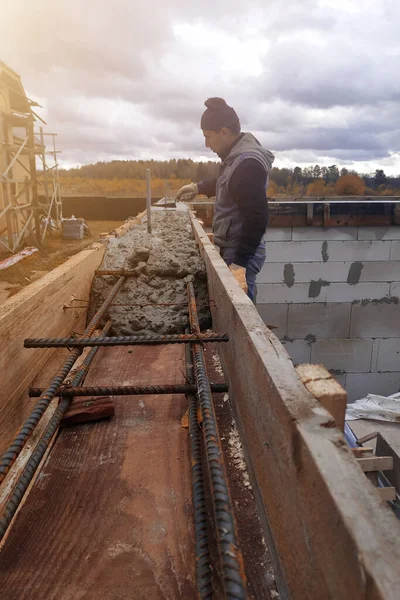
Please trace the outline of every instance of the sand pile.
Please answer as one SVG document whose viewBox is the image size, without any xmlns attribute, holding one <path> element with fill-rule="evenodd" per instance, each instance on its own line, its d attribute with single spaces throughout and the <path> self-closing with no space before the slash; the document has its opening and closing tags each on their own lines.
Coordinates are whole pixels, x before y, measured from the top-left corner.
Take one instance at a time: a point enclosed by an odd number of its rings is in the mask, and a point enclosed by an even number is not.
<svg viewBox="0 0 400 600">
<path fill-rule="evenodd" d="M 198 305 L 199 316 L 202 327 L 208 327 L 210 323 L 210 314 L 207 306 L 208 298 L 205 266 L 193 236 L 188 212 L 178 211 L 161 211 L 152 215 L 152 234 L 148 234 L 146 223 L 138 225 L 122 237 L 110 239 L 101 268 L 105 270 L 134 270 L 136 275 L 128 277 L 113 303 L 131 306 L 110 306 L 109 315 L 113 323 L 112 334 L 117 335 L 138 335 L 148 333 L 170 334 L 183 332 L 188 323 L 186 286 L 189 281 L 193 281 Z M 91 290 L 90 317 L 98 309 L 117 279 L 111 276 L 95 277 Z"/>
</svg>

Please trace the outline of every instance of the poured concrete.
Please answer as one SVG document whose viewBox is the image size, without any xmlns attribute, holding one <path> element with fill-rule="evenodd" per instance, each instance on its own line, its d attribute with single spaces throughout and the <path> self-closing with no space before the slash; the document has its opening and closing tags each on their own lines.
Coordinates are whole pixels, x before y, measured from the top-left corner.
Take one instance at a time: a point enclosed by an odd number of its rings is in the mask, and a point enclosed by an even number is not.
<svg viewBox="0 0 400 600">
<path fill-rule="evenodd" d="M 205 267 L 192 233 L 188 211 L 157 211 L 152 216 L 152 233 L 148 234 L 146 222 L 139 224 L 119 239 L 110 239 L 101 268 L 105 270 L 128 270 L 134 273 L 128 277 L 109 312 L 113 322 L 113 334 L 118 335 L 131 335 L 153 333 L 163 334 L 181 333 L 188 325 L 187 299 L 186 288 L 188 281 L 194 281 L 195 290 L 201 324 L 207 327 L 209 315 L 207 287 Z M 92 314 L 97 310 L 116 281 L 115 277 L 109 276 L 95 277 L 92 288 L 90 309 Z"/>
</svg>

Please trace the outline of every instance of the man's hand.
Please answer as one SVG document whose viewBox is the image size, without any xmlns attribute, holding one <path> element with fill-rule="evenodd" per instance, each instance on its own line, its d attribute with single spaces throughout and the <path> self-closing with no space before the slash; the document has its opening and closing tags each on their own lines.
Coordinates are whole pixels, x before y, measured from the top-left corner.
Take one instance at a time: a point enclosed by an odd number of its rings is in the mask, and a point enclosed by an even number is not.
<svg viewBox="0 0 400 600">
<path fill-rule="evenodd" d="M 246 269 L 243 267 L 232 263 L 229 267 L 236 280 L 243 291 L 247 294 L 248 290 L 248 288 L 246 280 Z"/>
<path fill-rule="evenodd" d="M 183 197 L 184 201 L 192 201 L 198 194 L 198 188 L 196 183 L 191 183 L 180 188 L 176 195 L 176 199 L 179 200 Z"/>
</svg>

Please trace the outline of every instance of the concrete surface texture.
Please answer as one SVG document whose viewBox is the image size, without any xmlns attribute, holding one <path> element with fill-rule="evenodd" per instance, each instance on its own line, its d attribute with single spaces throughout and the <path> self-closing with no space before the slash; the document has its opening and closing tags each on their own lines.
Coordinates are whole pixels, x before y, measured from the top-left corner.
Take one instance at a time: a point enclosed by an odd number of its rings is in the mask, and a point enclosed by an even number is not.
<svg viewBox="0 0 400 600">
<path fill-rule="evenodd" d="M 257 308 L 265 323 L 279 326 L 274 332 L 281 340 L 295 364 L 311 362 L 324 364 L 347 389 L 349 401 L 353 401 L 368 393 L 391 394 L 400 390 L 400 227 L 314 227 L 270 228 L 267 233 L 267 260 L 258 278 Z"/>
<path fill-rule="evenodd" d="M 210 318 L 205 266 L 193 237 L 190 221 L 189 213 L 181 211 L 159 211 L 152 214 L 152 234 L 147 233 L 147 223 L 139 224 L 122 237 L 110 239 L 101 268 L 105 270 L 127 270 L 134 271 L 133 275 L 128 277 L 110 309 L 109 313 L 113 321 L 113 335 L 131 335 L 151 333 L 165 334 L 182 333 L 188 325 L 188 319 L 186 285 L 190 280 L 194 281 L 196 297 L 201 325 L 208 326 Z M 99 276 L 94 279 L 91 294 L 90 315 L 98 308 L 116 281 L 114 276 Z"/>
</svg>

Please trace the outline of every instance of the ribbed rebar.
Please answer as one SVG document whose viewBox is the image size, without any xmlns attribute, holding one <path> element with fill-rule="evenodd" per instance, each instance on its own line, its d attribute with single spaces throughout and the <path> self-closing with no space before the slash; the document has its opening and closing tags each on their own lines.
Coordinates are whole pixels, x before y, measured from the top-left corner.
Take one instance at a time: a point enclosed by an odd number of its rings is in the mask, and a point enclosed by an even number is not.
<svg viewBox="0 0 400 600">
<path fill-rule="evenodd" d="M 191 456 L 192 486 L 194 513 L 195 539 L 196 565 L 196 581 L 199 598 L 203 600 L 211 599 L 213 596 L 211 570 L 211 561 L 207 520 L 207 515 L 204 484 L 204 477 L 202 463 L 202 453 L 201 430 L 198 422 L 197 407 L 197 399 L 195 395 L 188 395 L 189 415 L 189 429 Z M 185 346 L 186 370 L 186 377 L 191 385 L 194 381 L 194 369 L 191 354 L 190 346 Z"/>
<path fill-rule="evenodd" d="M 61 385 L 65 379 L 83 350 L 83 347 L 73 350 L 42 395 L 15 438 L 2 457 L 0 463 L 0 483 L 2 482 L 28 440 L 46 410 L 57 393 Z M 120 289 L 124 281 L 124 277 L 120 277 L 118 281 L 113 287 L 106 299 L 86 328 L 83 335 L 90 337 L 96 329 L 103 318 L 108 308 Z"/>
<path fill-rule="evenodd" d="M 111 386 L 83 387 L 61 386 L 56 394 L 59 396 L 63 395 L 76 396 L 124 396 L 176 394 L 196 394 L 197 390 L 196 385 L 185 384 L 180 385 L 165 385 L 143 386 Z M 228 386 L 225 384 L 210 384 L 212 393 L 224 393 L 228 391 Z M 29 388 L 29 397 L 39 397 L 43 392 L 43 388 Z"/>
<path fill-rule="evenodd" d="M 242 600 L 247 598 L 243 560 L 237 539 L 236 527 L 228 485 L 224 467 L 222 451 L 207 373 L 203 349 L 200 344 L 194 344 L 192 347 L 198 396 L 202 413 L 207 462 L 210 478 L 212 498 L 215 515 L 218 549 L 222 568 L 225 597 L 231 600 Z M 199 326 L 193 285 L 190 281 L 187 287 L 189 302 L 189 317 L 192 332 L 199 333 Z"/>
<path fill-rule="evenodd" d="M 57 347 L 78 348 L 96 346 L 121 346 L 144 345 L 173 344 L 181 343 L 206 342 L 227 342 L 229 339 L 226 334 L 207 333 L 203 334 L 198 334 L 154 335 L 126 336 L 117 336 L 109 337 L 103 336 L 75 338 L 76 337 L 62 338 L 29 338 L 24 341 L 24 347 L 29 348 L 44 348 Z"/>
<path fill-rule="evenodd" d="M 0 540 L 2 539 L 17 510 L 20 503 L 36 471 L 48 447 L 50 442 L 70 404 L 73 400 L 73 396 L 68 396 L 63 398 L 52 416 L 15 486 L 8 500 L 0 517 Z M 72 381 L 72 386 L 78 386 L 83 383 L 92 362 L 99 348 L 95 347 L 90 350 L 79 369 L 76 373 Z M 104 335 L 108 332 L 111 326 L 111 321 L 108 321 L 103 330 Z"/>
</svg>

